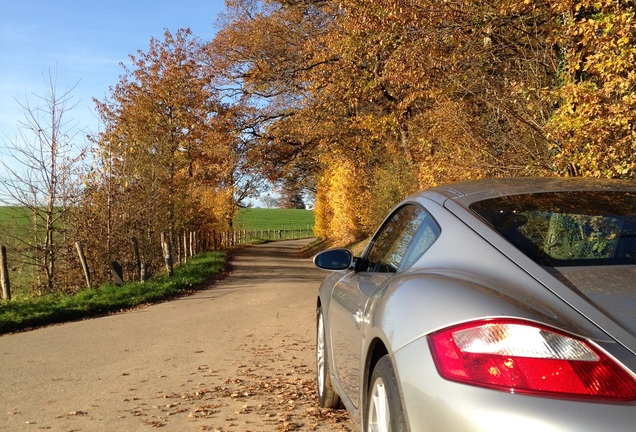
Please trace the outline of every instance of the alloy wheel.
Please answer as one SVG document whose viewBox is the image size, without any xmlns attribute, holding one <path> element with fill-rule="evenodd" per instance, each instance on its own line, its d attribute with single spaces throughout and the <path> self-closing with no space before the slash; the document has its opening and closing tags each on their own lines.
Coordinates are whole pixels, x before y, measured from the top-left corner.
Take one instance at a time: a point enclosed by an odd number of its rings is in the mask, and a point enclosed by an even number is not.
<svg viewBox="0 0 636 432">
<path fill-rule="evenodd" d="M 326 370 L 325 363 L 326 359 L 325 340 L 325 333 L 324 331 L 323 316 L 321 312 L 318 316 L 317 331 L 316 356 L 317 378 L 317 384 L 320 398 L 324 396 L 325 388 Z"/>
<path fill-rule="evenodd" d="M 389 402 L 385 385 L 382 378 L 380 376 L 374 381 L 369 401 L 368 418 L 368 428 L 370 432 L 389 432 L 391 429 L 391 420 Z"/>
</svg>

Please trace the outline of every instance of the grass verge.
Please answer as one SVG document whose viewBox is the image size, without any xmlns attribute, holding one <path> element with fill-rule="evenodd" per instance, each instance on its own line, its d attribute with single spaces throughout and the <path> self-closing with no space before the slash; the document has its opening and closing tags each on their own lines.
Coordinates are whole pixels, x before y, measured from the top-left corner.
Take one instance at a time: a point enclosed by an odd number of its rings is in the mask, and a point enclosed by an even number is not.
<svg viewBox="0 0 636 432">
<path fill-rule="evenodd" d="M 84 290 L 72 295 L 53 294 L 42 297 L 0 301 L 0 334 L 14 332 L 52 324 L 99 316 L 132 308 L 145 304 L 158 302 L 191 292 L 212 279 L 224 269 L 227 258 L 226 252 L 208 252 L 195 257 L 185 265 L 176 267 L 172 277 L 161 276 L 142 283 L 138 282 L 130 282 L 120 286 L 110 285 Z"/>
</svg>

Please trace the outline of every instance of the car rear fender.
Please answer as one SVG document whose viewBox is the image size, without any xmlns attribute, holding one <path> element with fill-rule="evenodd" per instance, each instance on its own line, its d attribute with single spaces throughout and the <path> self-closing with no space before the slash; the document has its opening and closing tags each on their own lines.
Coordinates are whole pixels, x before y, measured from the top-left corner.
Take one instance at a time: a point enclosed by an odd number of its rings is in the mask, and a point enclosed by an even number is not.
<svg viewBox="0 0 636 432">
<path fill-rule="evenodd" d="M 607 335 L 547 290 L 539 291 L 544 297 L 522 293 L 510 287 L 506 288 L 505 283 L 498 285 L 480 280 L 478 276 L 430 270 L 430 271 L 399 275 L 395 277 L 373 301 L 369 315 L 373 317 L 369 325 L 366 340 L 370 342 L 377 339 L 383 341 L 390 355 L 406 345 L 437 330 L 455 324 L 472 320 L 493 317 L 514 317 L 544 323 L 585 338 L 597 341 L 608 341 Z"/>
<path fill-rule="evenodd" d="M 494 230 L 487 226 L 484 222 L 462 205 L 459 201 L 447 200 L 444 204 L 445 208 L 458 218 L 454 222 L 454 229 L 448 230 L 448 234 L 454 235 L 456 239 L 464 239 L 470 235 L 477 235 L 492 247 L 508 259 L 512 263 L 532 277 L 544 287 L 585 317 L 633 353 L 636 354 L 636 334 L 616 320 L 584 296 L 565 284 L 521 252 Z M 448 260 L 447 256 L 441 260 Z"/>
</svg>

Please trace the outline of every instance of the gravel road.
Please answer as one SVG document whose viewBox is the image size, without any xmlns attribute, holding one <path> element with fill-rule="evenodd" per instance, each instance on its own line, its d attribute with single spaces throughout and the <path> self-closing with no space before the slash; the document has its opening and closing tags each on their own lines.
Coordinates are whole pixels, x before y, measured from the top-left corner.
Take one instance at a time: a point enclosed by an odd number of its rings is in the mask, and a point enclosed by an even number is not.
<svg viewBox="0 0 636 432">
<path fill-rule="evenodd" d="M 190 296 L 120 314 L 0 337 L 0 431 L 61 431 L 65 432 L 104 431 L 352 431 L 352 426 L 345 412 L 319 409 L 315 398 L 314 371 L 315 293 L 324 273 L 312 267 L 310 260 L 299 258 L 298 252 L 307 240 L 271 243 L 248 248 L 236 253 L 229 276 Z"/>
</svg>

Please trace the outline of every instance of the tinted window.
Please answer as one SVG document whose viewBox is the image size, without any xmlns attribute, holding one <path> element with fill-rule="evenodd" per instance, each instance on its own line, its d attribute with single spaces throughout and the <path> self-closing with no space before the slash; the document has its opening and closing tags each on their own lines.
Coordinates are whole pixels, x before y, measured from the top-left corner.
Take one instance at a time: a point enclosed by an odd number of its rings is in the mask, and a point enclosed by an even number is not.
<svg viewBox="0 0 636 432">
<path fill-rule="evenodd" d="M 403 263 L 402 264 L 403 269 L 409 268 L 412 265 L 424 254 L 440 235 L 440 230 L 438 226 L 431 216 L 427 215 L 424 220 L 416 237 L 408 251 Z"/>
<path fill-rule="evenodd" d="M 524 253 L 540 264 L 547 266 L 568 266 L 636 264 L 636 194 L 625 192 L 562 192 L 509 196 L 482 201 L 472 205 L 471 209 L 477 213 Z"/>
<path fill-rule="evenodd" d="M 388 272 L 395 272 L 402 268 L 406 268 L 414 263 L 424 252 L 437 237 L 439 232 L 436 225 L 423 209 L 415 205 L 405 205 L 396 211 L 383 226 L 374 239 L 370 250 L 366 257 L 366 266 L 363 270 L 367 271 Z"/>
</svg>

